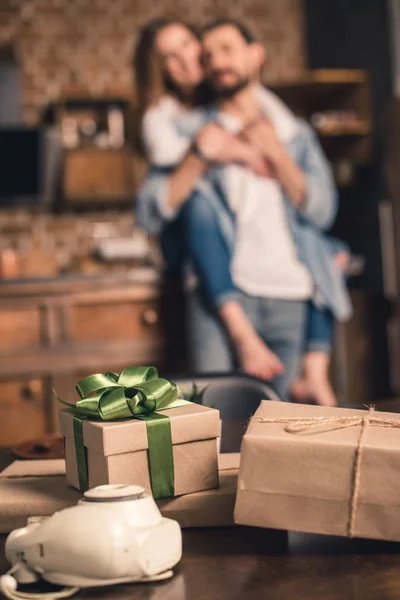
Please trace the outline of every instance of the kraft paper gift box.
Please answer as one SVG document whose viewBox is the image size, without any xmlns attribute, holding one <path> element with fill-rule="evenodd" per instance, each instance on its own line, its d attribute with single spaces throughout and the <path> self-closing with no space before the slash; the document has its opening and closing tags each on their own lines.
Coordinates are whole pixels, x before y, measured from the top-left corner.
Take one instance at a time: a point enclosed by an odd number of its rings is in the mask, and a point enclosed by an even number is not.
<svg viewBox="0 0 400 600">
<path fill-rule="evenodd" d="M 199 527 L 224 527 L 235 526 L 233 518 L 240 458 L 240 453 L 228 453 L 218 455 L 219 469 L 219 488 L 203 491 L 191 494 L 157 501 L 160 510 L 165 517 L 176 520 L 182 528 Z"/>
<path fill-rule="evenodd" d="M 388 413 L 263 401 L 250 423 L 242 443 L 237 498 L 235 509 L 235 523 L 246 525 L 343 536 L 400 541 L 400 415 Z"/>
<path fill-rule="evenodd" d="M 151 494 L 151 486 L 148 456 L 149 445 L 145 421 L 134 418 L 122 421 L 83 421 L 83 439 L 87 457 L 88 481 L 89 488 L 105 484 L 138 484 Z M 171 429 L 174 476 L 174 496 L 186 494 L 218 487 L 217 437 L 220 433 L 219 411 L 195 404 L 189 403 L 185 405 L 162 411 L 162 415 L 169 417 Z M 69 409 L 59 411 L 60 430 L 65 439 L 66 476 L 69 483 L 76 488 L 80 489 L 74 434 L 74 415 Z"/>
<path fill-rule="evenodd" d="M 14 529 L 25 526 L 28 518 L 34 516 L 50 516 L 55 512 L 76 505 L 82 494 L 68 484 L 65 475 L 65 460 L 31 460 L 29 461 L 15 461 L 0 474 L 0 533 L 8 533 Z M 240 454 L 223 454 L 218 456 L 220 486 L 216 489 L 156 501 L 164 517 L 176 519 L 182 527 L 205 527 L 234 526 L 233 514 L 236 493 Z"/>
<path fill-rule="evenodd" d="M 58 511 L 76 505 L 82 494 L 69 485 L 65 476 L 65 462 L 62 458 L 52 460 L 17 460 L 0 473 L 0 534 L 8 533 L 14 529 L 26 526 L 28 517 L 36 516 L 49 516 Z"/>
</svg>

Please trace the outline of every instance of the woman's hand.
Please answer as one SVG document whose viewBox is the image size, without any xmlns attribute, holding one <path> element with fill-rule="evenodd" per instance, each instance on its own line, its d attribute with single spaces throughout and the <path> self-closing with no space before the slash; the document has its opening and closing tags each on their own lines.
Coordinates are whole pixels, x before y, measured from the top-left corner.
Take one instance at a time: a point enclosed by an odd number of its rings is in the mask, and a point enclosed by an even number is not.
<svg viewBox="0 0 400 600">
<path fill-rule="evenodd" d="M 197 147 L 209 163 L 221 164 L 229 162 L 232 162 L 232 152 L 231 147 L 234 136 L 225 130 L 215 122 L 210 122 L 199 133 L 196 140 Z"/>
<path fill-rule="evenodd" d="M 279 157 L 282 151 L 282 147 L 280 142 L 271 123 L 265 119 L 260 119 L 246 127 L 241 134 L 253 147 L 258 149 L 263 155 L 267 159 L 273 162 Z"/>
</svg>

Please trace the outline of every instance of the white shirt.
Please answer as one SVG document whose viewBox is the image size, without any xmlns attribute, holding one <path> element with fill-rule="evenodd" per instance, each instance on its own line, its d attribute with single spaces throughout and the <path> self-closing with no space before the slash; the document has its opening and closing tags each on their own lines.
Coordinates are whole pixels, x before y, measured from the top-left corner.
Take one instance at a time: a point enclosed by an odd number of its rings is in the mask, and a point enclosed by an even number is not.
<svg viewBox="0 0 400 600">
<path fill-rule="evenodd" d="M 161 167 L 175 166 L 182 161 L 190 146 L 191 142 L 188 138 L 180 135 L 176 124 L 177 120 L 188 113 L 187 109 L 179 102 L 174 98 L 170 96 L 163 96 L 156 105 L 148 109 L 144 116 L 142 126 L 142 136 L 147 158 L 151 164 Z"/>
<path fill-rule="evenodd" d="M 272 179 L 259 177 L 247 169 L 236 165 L 230 165 L 224 168 L 227 201 L 236 216 L 237 227 L 234 252 L 231 265 L 232 278 L 236 286 L 251 295 L 265 297 L 299 300 L 312 297 L 312 280 L 307 270 L 297 257 L 296 250 L 288 225 L 282 192 L 279 183 Z M 160 166 L 170 166 L 178 163 L 182 160 L 190 145 L 190 141 L 177 132 L 176 121 L 187 112 L 178 101 L 171 97 L 165 96 L 145 114 L 142 131 L 145 146 L 151 163 Z M 257 91 L 263 109 L 272 122 L 278 136 L 283 143 L 295 134 L 297 125 L 294 117 L 287 107 L 272 93 L 260 87 Z M 241 129 L 240 121 L 226 115 L 220 115 L 222 124 L 229 130 L 235 132 Z M 174 218 L 175 214 L 166 207 L 159 206 L 166 219 Z"/>
<path fill-rule="evenodd" d="M 236 165 L 225 166 L 226 199 L 236 218 L 236 231 L 235 246 L 231 266 L 232 278 L 236 286 L 252 296 L 293 300 L 302 300 L 311 297 L 313 288 L 311 276 L 304 265 L 298 259 L 295 245 L 289 228 L 283 196 L 280 185 L 275 179 L 258 176 L 246 168 Z M 221 114 L 220 119 L 225 128 L 234 133 L 241 129 L 241 122 L 231 116 Z"/>
</svg>

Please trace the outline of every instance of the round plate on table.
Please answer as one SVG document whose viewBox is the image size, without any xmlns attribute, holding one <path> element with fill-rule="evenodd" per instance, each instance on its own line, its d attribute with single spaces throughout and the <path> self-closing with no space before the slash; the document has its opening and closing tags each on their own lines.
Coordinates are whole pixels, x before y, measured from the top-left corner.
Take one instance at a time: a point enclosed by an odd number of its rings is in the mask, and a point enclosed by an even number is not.
<svg viewBox="0 0 400 600">
<path fill-rule="evenodd" d="M 60 459 L 64 458 L 64 443 L 63 436 L 59 433 L 53 433 L 51 434 L 46 434 L 39 438 L 33 439 L 15 446 L 11 449 L 14 456 L 20 459 Z"/>
</svg>

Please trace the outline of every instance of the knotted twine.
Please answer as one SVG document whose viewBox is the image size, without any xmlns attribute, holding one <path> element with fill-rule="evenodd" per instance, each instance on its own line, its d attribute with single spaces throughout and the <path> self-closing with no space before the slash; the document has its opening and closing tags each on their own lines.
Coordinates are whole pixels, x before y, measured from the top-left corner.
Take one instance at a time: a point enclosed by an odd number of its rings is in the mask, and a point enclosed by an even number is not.
<svg viewBox="0 0 400 600">
<path fill-rule="evenodd" d="M 394 428 L 400 428 L 400 419 L 389 419 L 375 416 L 375 406 L 370 406 L 367 414 L 362 413 L 363 416 L 321 417 L 254 417 L 251 419 L 263 423 L 287 423 L 285 431 L 292 434 L 306 434 L 319 433 L 329 430 L 341 429 L 360 426 L 361 428 L 353 459 L 351 486 L 351 492 L 349 502 L 349 508 L 347 526 L 346 528 L 348 537 L 354 537 L 355 522 L 357 510 L 360 485 L 361 468 L 363 444 L 363 440 L 368 426 Z M 322 431 L 319 427 L 323 426 Z M 324 426 L 328 426 L 327 430 Z"/>
</svg>

